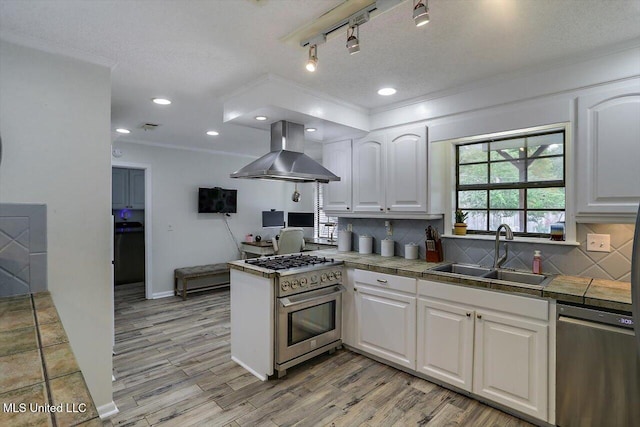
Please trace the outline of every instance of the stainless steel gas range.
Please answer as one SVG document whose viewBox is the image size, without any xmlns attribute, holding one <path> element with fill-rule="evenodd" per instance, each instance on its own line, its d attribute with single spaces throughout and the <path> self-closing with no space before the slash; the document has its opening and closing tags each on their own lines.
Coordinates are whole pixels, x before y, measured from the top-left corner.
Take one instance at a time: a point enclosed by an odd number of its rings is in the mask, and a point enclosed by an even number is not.
<svg viewBox="0 0 640 427">
<path fill-rule="evenodd" d="M 275 299 L 274 303 L 275 327 L 274 345 L 275 349 L 275 369 L 280 377 L 286 375 L 286 369 L 327 351 L 332 352 L 341 346 L 342 293 L 346 289 L 341 285 L 342 277 L 342 262 L 333 259 L 301 254 L 296 254 L 245 260 L 246 264 L 275 272 Z"/>
</svg>

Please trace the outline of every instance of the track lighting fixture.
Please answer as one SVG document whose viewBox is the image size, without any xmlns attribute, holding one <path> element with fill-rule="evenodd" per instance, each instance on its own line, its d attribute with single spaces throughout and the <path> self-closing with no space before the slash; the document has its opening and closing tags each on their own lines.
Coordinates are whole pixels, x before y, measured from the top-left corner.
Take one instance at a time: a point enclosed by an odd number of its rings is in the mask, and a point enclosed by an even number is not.
<svg viewBox="0 0 640 427">
<path fill-rule="evenodd" d="M 347 31 L 347 39 L 346 46 L 350 54 L 352 55 L 360 51 L 359 40 L 359 25 L 354 25 L 349 27 Z"/>
<path fill-rule="evenodd" d="M 427 4 L 428 0 L 419 0 L 415 3 L 413 11 L 413 16 L 414 22 L 417 27 L 423 26 L 429 22 L 429 16 Z"/>
<path fill-rule="evenodd" d="M 318 61 L 317 52 L 317 46 L 318 45 L 314 44 L 309 46 L 309 53 L 308 60 L 306 65 L 306 69 L 310 72 L 314 72 L 316 70 Z"/>
</svg>

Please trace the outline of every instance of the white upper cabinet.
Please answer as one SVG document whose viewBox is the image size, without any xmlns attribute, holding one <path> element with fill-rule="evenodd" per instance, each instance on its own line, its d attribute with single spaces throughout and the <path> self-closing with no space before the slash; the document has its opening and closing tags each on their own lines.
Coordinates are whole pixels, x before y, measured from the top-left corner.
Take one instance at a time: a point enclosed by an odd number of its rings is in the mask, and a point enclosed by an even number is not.
<svg viewBox="0 0 640 427">
<path fill-rule="evenodd" d="M 352 188 L 351 170 L 352 156 L 351 140 L 337 142 L 329 143 L 323 145 L 323 165 L 332 172 L 340 177 L 340 181 L 334 181 L 324 185 L 323 190 L 324 211 L 336 211 L 351 212 Z"/>
<path fill-rule="evenodd" d="M 355 141 L 353 147 L 353 207 L 355 212 L 385 212 L 385 160 L 384 137 L 383 133 L 371 133 L 365 138 Z"/>
<path fill-rule="evenodd" d="M 578 97 L 578 130 L 576 140 L 576 149 L 577 189 L 577 216 L 579 221 L 633 221 L 640 201 L 640 80 L 635 80 L 631 83 L 612 84 L 605 88 Z"/>
<path fill-rule="evenodd" d="M 330 183 L 325 187 L 324 208 L 328 213 L 340 216 L 400 218 L 425 218 L 425 214 L 442 215 L 444 207 L 444 186 L 445 144 L 428 144 L 426 125 L 410 125 L 370 133 L 366 137 L 353 141 L 350 152 L 347 152 L 348 141 L 325 144 L 323 148 L 323 164 L 339 176 L 350 177 L 339 183 Z M 347 160 L 350 161 L 349 170 L 342 173 L 338 172 L 347 167 Z"/>
<path fill-rule="evenodd" d="M 426 130 L 425 126 L 413 127 L 413 128 L 393 130 L 387 135 L 386 148 L 386 211 L 419 212 L 427 212 L 427 151 Z"/>
</svg>

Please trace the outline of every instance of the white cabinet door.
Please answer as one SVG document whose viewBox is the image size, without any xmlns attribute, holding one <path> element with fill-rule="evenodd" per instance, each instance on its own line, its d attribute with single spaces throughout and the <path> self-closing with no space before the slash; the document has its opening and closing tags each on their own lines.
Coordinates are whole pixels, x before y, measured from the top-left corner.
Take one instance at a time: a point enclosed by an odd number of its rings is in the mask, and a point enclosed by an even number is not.
<svg viewBox="0 0 640 427">
<path fill-rule="evenodd" d="M 353 147 L 353 212 L 376 212 L 381 213 L 385 211 L 385 180 L 384 175 L 385 165 L 384 139 L 382 133 L 372 133 L 365 138 L 354 142 Z"/>
<path fill-rule="evenodd" d="M 407 296 L 396 292 L 381 290 L 361 285 L 356 282 L 355 287 L 355 294 L 358 330 L 357 341 L 357 347 L 365 351 L 402 366 L 415 369 L 415 336 L 416 314 L 416 298 Z"/>
<path fill-rule="evenodd" d="M 352 194 L 352 181 L 351 177 L 352 169 L 352 155 L 351 140 L 346 140 L 323 145 L 323 165 L 332 172 L 342 179 L 339 181 L 334 181 L 324 185 L 323 190 L 323 210 L 330 212 L 351 212 Z"/>
<path fill-rule="evenodd" d="M 616 84 L 578 98 L 578 132 L 576 140 L 576 165 L 578 177 L 577 184 L 578 193 L 577 208 L 578 217 L 596 216 L 602 214 L 612 217 L 627 216 L 634 218 L 640 198 L 640 169 L 637 164 L 640 156 L 640 79 L 636 79 L 632 83 Z"/>
<path fill-rule="evenodd" d="M 386 212 L 427 212 L 427 151 L 426 130 L 423 126 L 391 130 L 387 137 L 386 148 Z"/>
<path fill-rule="evenodd" d="M 424 298 L 418 298 L 417 305 L 417 371 L 465 390 L 472 391 L 474 323 L 475 312 L 471 309 L 456 305 L 443 303 Z"/>
<path fill-rule="evenodd" d="M 545 420 L 547 419 L 548 351 L 548 326 L 541 323 L 485 311 L 477 310 L 475 326 L 475 344 L 473 386 L 473 392 L 526 414 Z"/>
<path fill-rule="evenodd" d="M 138 169 L 129 169 L 129 204 L 130 208 L 135 209 L 145 209 L 145 171 Z"/>
<path fill-rule="evenodd" d="M 123 168 L 112 168 L 112 209 L 124 209 L 129 207 L 129 177 L 128 170 Z"/>
</svg>

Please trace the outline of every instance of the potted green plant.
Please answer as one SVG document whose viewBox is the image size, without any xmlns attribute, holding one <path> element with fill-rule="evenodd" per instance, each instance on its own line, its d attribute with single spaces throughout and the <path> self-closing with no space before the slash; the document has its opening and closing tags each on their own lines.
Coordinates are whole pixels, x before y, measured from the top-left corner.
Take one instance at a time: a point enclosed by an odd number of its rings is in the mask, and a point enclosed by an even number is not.
<svg viewBox="0 0 640 427">
<path fill-rule="evenodd" d="M 466 213 L 459 209 L 454 212 L 455 221 L 454 228 L 454 235 L 466 235 L 467 229 L 466 219 L 467 219 L 469 213 L 467 211 Z"/>
</svg>

